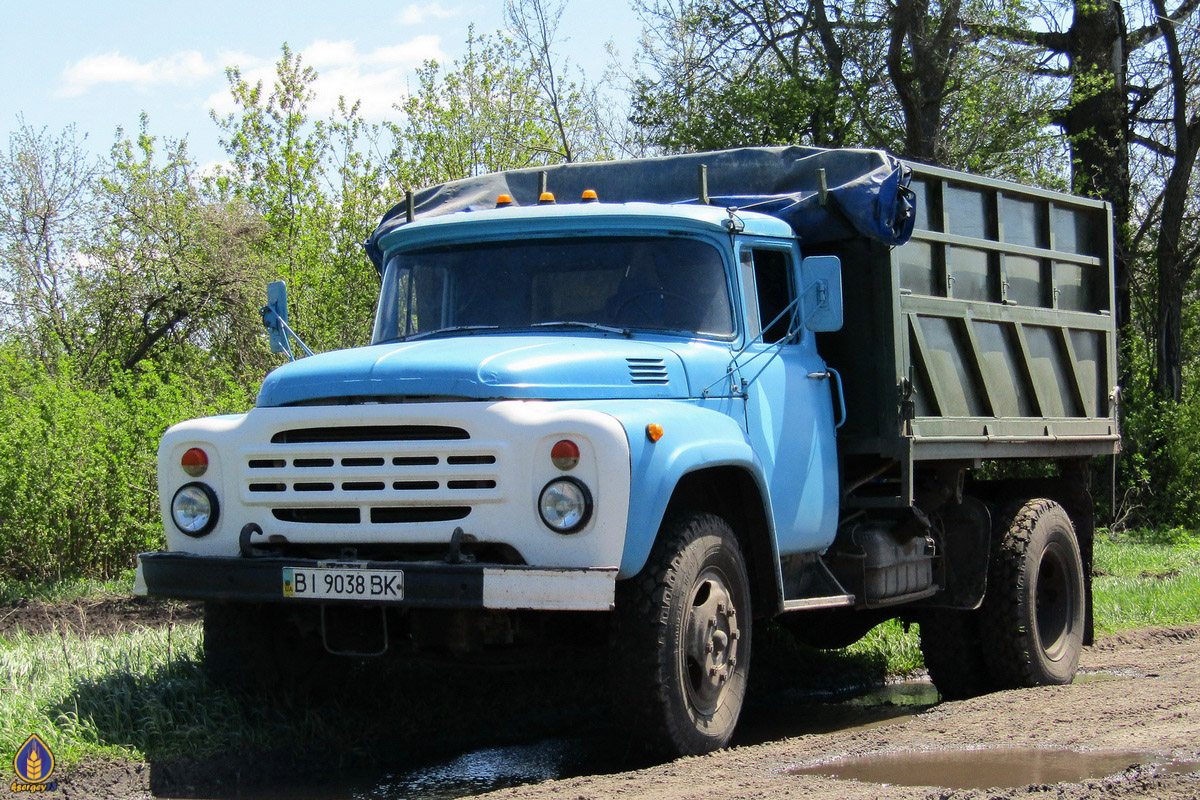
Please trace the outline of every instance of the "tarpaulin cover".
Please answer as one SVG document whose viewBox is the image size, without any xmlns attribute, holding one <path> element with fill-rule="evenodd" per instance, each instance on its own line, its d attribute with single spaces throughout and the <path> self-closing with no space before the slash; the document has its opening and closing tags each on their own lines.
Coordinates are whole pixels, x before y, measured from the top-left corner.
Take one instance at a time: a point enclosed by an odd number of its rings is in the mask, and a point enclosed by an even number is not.
<svg viewBox="0 0 1200 800">
<path fill-rule="evenodd" d="M 912 172 L 904 163 L 883 151 L 860 149 L 826 149 L 795 147 L 760 147 L 620 161 L 576 163 L 492 173 L 437 185 L 414 192 L 416 219 L 460 211 L 494 209 L 499 194 L 509 194 L 517 205 L 536 205 L 539 194 L 539 173 L 547 172 L 547 188 L 562 202 L 577 202 L 584 190 L 595 189 L 603 202 L 615 203 L 641 201 L 667 204 L 700 202 L 699 166 L 706 165 L 708 195 L 713 205 L 757 211 L 778 217 L 790 225 L 802 242 L 825 242 L 866 236 L 892 246 L 905 243 L 911 235 L 915 217 L 909 182 Z M 380 237 L 406 222 L 405 202 L 400 202 L 387 213 L 364 246 L 377 268 L 381 265 Z M 824 170 L 826 190 L 823 203 L 819 170 Z"/>
</svg>

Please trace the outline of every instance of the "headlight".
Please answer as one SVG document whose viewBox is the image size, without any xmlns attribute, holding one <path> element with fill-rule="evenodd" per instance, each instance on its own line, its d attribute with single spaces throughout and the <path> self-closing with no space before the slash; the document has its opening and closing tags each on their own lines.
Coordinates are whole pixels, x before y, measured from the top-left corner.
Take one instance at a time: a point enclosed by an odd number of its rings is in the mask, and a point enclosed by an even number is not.
<svg viewBox="0 0 1200 800">
<path fill-rule="evenodd" d="M 539 512 L 544 523 L 555 532 L 563 534 L 573 533 L 583 528 L 590 518 L 592 511 L 592 500 L 590 492 L 582 482 L 573 478 L 561 478 L 552 481 L 543 488 L 539 498 Z"/>
<path fill-rule="evenodd" d="M 180 531 L 189 536 L 200 537 L 211 531 L 217 523 L 219 512 L 218 500 L 213 490 L 203 483 L 195 482 L 184 485 L 176 492 L 171 502 L 171 512 L 174 523 Z"/>
</svg>

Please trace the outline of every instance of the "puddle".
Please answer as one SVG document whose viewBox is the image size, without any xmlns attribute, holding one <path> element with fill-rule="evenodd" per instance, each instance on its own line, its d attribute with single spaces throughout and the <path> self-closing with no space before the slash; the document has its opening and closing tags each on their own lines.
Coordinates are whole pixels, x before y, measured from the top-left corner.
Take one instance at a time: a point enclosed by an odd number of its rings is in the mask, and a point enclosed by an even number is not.
<svg viewBox="0 0 1200 800">
<path fill-rule="evenodd" d="M 940 698 L 932 684 L 927 680 L 894 683 L 859 692 L 840 700 L 812 700 L 780 703 L 770 707 L 755 707 L 744 712 L 731 745 L 736 746 L 752 745 L 798 736 L 860 731 L 907 722 L 920 712 L 938 703 Z"/>
<path fill-rule="evenodd" d="M 552 740 L 531 745 L 487 749 L 470 752 L 443 763 L 396 775 L 389 775 L 369 791 L 353 793 L 356 800 L 390 800 L 394 798 L 420 798 L 424 800 L 445 800 L 572 775 L 619 770 L 621 766 L 594 762 L 596 754 L 581 740 Z"/>
<path fill-rule="evenodd" d="M 882 706 L 886 705 L 908 707 L 927 707 L 940 703 L 940 694 L 929 680 L 915 680 L 888 684 L 844 701 L 845 705 L 864 706 Z"/>
<path fill-rule="evenodd" d="M 1083 684 L 1097 682 L 1120 680 L 1123 677 L 1114 673 L 1100 672 L 1090 672 L 1076 675 L 1073 681 L 1074 684 Z"/>
<path fill-rule="evenodd" d="M 979 750 L 892 752 L 845 758 L 817 765 L 790 770 L 788 774 L 821 776 L 872 783 L 912 786 L 934 786 L 958 789 L 1008 788 L 1036 784 L 1072 783 L 1091 778 L 1099 778 L 1119 773 L 1134 764 L 1161 764 L 1168 773 L 1185 772 L 1200 769 L 1200 762 L 1172 762 L 1158 754 L 1139 751 L 1082 751 L 1042 748 L 999 748 Z"/>
</svg>

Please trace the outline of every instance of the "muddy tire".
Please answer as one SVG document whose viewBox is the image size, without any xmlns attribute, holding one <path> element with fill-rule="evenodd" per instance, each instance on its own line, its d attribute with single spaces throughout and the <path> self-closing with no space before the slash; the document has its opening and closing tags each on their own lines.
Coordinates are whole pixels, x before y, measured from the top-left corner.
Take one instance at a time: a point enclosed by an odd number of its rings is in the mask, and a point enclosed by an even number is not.
<svg viewBox="0 0 1200 800">
<path fill-rule="evenodd" d="M 919 620 L 920 646 L 929 677 L 945 700 L 960 700 L 993 691 L 994 685 L 988 669 L 980 639 L 978 611 L 943 610 L 939 609 L 923 612 Z"/>
<path fill-rule="evenodd" d="M 1060 504 L 1048 499 L 1033 499 L 1011 507 L 997 519 L 1003 527 L 997 531 L 988 579 L 988 592 L 980 611 L 983 652 L 996 688 L 1014 688 L 1071 683 L 1076 673 L 1085 629 L 1085 586 L 1079 545 L 1072 522 Z"/>
<path fill-rule="evenodd" d="M 744 699 L 749 667 L 751 624 L 749 582 L 743 557 L 731 528 L 723 519 L 703 512 L 671 516 L 664 524 L 646 565 L 638 576 L 621 583 L 617 588 L 615 689 L 617 705 L 626 718 L 629 732 L 651 751 L 668 756 L 701 754 L 725 747 L 733 734 Z"/>
</svg>

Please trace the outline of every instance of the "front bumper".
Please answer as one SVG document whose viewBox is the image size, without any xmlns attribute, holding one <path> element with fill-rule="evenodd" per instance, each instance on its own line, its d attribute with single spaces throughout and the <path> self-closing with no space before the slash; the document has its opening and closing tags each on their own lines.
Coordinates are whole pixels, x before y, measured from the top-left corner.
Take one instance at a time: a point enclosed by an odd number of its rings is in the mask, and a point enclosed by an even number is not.
<svg viewBox="0 0 1200 800">
<path fill-rule="evenodd" d="M 433 608 L 592 611 L 610 610 L 613 605 L 617 568 L 552 568 L 423 562 L 320 561 L 309 559 L 264 557 L 256 558 L 201 556 L 183 553 L 161 552 L 139 554 L 134 593 L 183 599 L 254 602 L 379 604 L 398 607 Z M 283 568 L 315 568 L 331 566 L 403 572 L 404 592 L 403 600 L 317 599 L 287 597 L 283 593 Z"/>
</svg>

